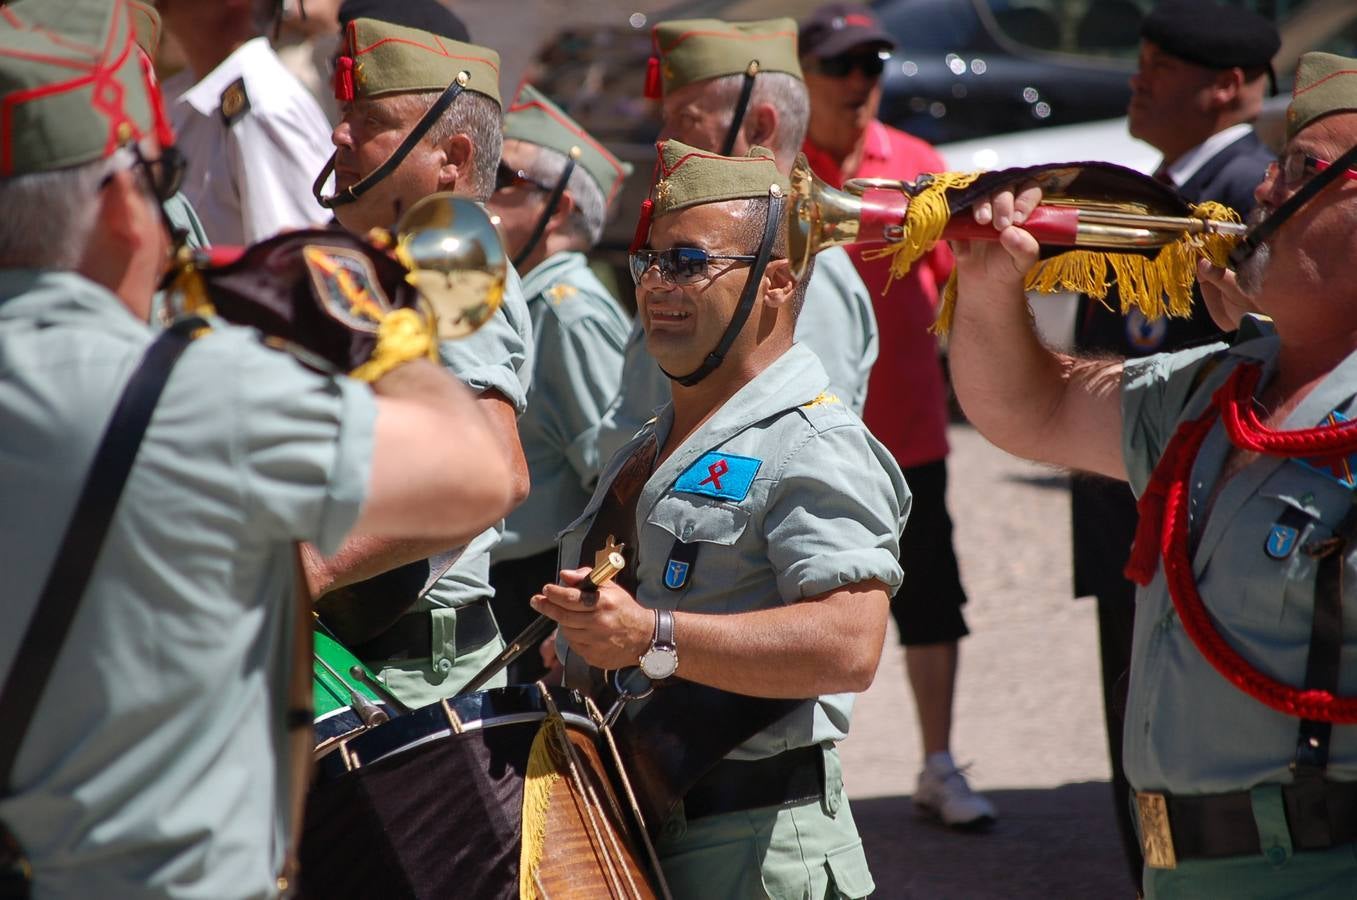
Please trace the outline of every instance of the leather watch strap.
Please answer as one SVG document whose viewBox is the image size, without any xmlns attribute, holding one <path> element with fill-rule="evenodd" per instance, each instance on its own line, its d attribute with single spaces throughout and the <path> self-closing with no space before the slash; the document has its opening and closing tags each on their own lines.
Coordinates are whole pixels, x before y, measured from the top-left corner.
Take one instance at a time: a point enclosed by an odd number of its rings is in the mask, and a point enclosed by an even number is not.
<svg viewBox="0 0 1357 900">
<path fill-rule="evenodd" d="M 666 609 L 658 609 L 656 613 L 656 622 L 651 646 L 663 648 L 675 648 L 675 632 L 673 612 Z"/>
</svg>

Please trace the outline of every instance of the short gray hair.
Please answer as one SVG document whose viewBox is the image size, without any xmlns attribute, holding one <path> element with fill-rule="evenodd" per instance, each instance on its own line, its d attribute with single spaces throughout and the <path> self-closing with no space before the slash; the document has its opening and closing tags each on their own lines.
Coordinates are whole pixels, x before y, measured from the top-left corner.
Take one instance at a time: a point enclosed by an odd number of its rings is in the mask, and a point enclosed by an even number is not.
<svg viewBox="0 0 1357 900">
<path fill-rule="evenodd" d="M 807 90 L 802 80 L 788 73 L 780 72 L 767 72 L 756 75 L 748 109 L 764 102 L 774 107 L 779 115 L 777 132 L 770 148 L 778 158 L 794 156 L 802 147 L 808 126 L 810 110 Z M 746 76 L 738 74 L 714 78 L 709 88 L 718 102 L 727 110 L 723 121 L 728 130 Z"/>
<path fill-rule="evenodd" d="M 121 148 L 107 158 L 76 166 L 0 179 L 0 208 L 10 212 L 0 218 L 0 268 L 26 268 L 73 270 L 79 265 L 94 228 L 98 212 L 98 194 L 105 177 L 116 170 L 129 168 L 135 159 L 129 150 Z"/>
<path fill-rule="evenodd" d="M 478 92 L 466 90 L 462 92 L 427 132 L 424 139 L 435 146 L 458 134 L 465 134 L 474 146 L 472 165 L 465 187 L 466 195 L 483 202 L 489 198 L 495 188 L 495 177 L 502 149 L 502 114 L 500 106 L 491 98 Z M 443 92 L 416 92 L 390 96 L 407 115 L 416 109 L 421 117 L 440 96 Z"/>
<path fill-rule="evenodd" d="M 606 201 L 602 190 L 594 179 L 582 165 L 576 165 L 566 186 L 574 201 L 575 208 L 565 226 L 567 233 L 578 241 L 583 250 L 591 249 L 601 237 L 607 216 Z M 534 151 L 526 155 L 523 170 L 525 174 L 544 185 L 555 186 L 564 172 L 567 161 L 567 156 L 556 149 L 524 143 Z"/>
<path fill-rule="evenodd" d="M 751 198 L 741 202 L 732 217 L 734 223 L 739 252 L 752 255 L 757 254 L 763 237 L 765 223 L 770 207 L 768 198 Z M 791 307 L 794 317 L 799 317 L 804 304 L 807 288 L 815 267 L 815 257 L 812 253 L 803 272 L 797 282 L 792 298 Z M 786 259 L 789 255 L 788 230 L 785 223 L 788 207 L 784 201 L 783 210 L 784 222 L 776 228 L 770 259 Z"/>
</svg>

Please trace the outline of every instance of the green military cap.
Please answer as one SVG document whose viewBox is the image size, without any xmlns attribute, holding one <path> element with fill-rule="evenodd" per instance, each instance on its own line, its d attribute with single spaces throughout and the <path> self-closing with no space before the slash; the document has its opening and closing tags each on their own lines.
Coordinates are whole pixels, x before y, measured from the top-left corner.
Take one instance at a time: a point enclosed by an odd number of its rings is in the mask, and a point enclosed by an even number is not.
<svg viewBox="0 0 1357 900">
<path fill-rule="evenodd" d="M 141 0 L 125 0 L 132 15 L 135 41 L 148 56 L 154 58 L 158 47 L 162 30 L 162 23 L 157 11 L 152 4 Z"/>
<path fill-rule="evenodd" d="M 647 74 L 646 96 L 655 99 L 686 85 L 722 76 L 761 72 L 782 72 L 803 79 L 797 51 L 797 23 L 790 17 L 752 22 L 730 22 L 714 19 L 675 20 L 658 23 L 651 32 L 654 51 Z"/>
<path fill-rule="evenodd" d="M 1288 140 L 1308 124 L 1328 114 L 1347 111 L 1357 111 L 1357 59 L 1321 52 L 1309 52 L 1300 57 L 1294 81 L 1293 98 L 1287 110 L 1286 133 Z"/>
<path fill-rule="evenodd" d="M 619 160 L 575 121 L 530 84 L 524 82 L 506 113 L 504 121 L 504 137 L 548 148 L 576 158 L 578 163 L 598 185 L 604 196 L 606 205 L 610 205 L 625 177 L 631 173 L 632 166 Z"/>
<path fill-rule="evenodd" d="M 789 183 L 787 179 L 778 169 L 771 150 L 754 146 L 747 157 L 726 157 L 690 146 L 672 139 L 658 143 L 658 178 L 653 190 L 653 218 L 698 205 L 744 199 L 767 199 L 770 195 L 787 194 Z"/>
<path fill-rule="evenodd" d="M 343 101 L 409 92 L 442 92 L 464 72 L 469 76 L 465 89 L 483 94 L 502 106 L 499 88 L 500 57 L 491 49 L 441 37 L 429 32 L 369 18 L 351 20 L 346 29 L 345 53 L 337 59 L 334 84 L 336 98 Z"/>
<path fill-rule="evenodd" d="M 0 136 L 0 178 L 76 166 L 106 158 L 122 145 L 154 133 L 166 144 L 170 132 L 156 112 L 160 102 L 134 41 L 133 14 L 125 0 L 28 0 L 7 5 L 0 17 L 0 104 L 7 112 L 6 126 Z"/>
</svg>

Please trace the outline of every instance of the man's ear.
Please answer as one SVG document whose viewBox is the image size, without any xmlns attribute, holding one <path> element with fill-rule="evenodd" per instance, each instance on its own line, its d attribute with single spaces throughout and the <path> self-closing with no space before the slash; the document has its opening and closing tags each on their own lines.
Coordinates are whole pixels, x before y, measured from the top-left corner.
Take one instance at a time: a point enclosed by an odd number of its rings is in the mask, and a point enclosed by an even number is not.
<svg viewBox="0 0 1357 900">
<path fill-rule="evenodd" d="M 576 204 L 571 193 L 567 190 L 561 196 L 548 224 L 548 231 L 555 231 L 562 228 L 576 209 Z"/>
<path fill-rule="evenodd" d="M 438 186 L 440 190 L 454 191 L 459 180 L 469 177 L 475 157 L 476 149 L 473 142 L 469 136 L 460 133 L 452 135 L 441 144 L 444 156 L 444 161 L 439 170 Z"/>
<path fill-rule="evenodd" d="M 1217 107 L 1225 107 L 1235 103 L 1245 83 L 1245 76 L 1243 70 L 1237 67 L 1217 71 L 1212 83 L 1210 94 L 1213 105 Z"/>
<path fill-rule="evenodd" d="M 763 102 L 750 106 L 746 113 L 742 129 L 748 142 L 752 146 L 756 145 L 771 148 L 775 145 L 775 139 L 780 121 L 776 108 L 771 103 Z"/>
<path fill-rule="evenodd" d="M 767 305 L 774 307 L 779 307 L 790 304 L 793 297 L 798 283 L 792 274 L 789 259 L 775 259 L 769 261 L 764 273 L 764 278 L 767 284 L 763 302 Z"/>
</svg>

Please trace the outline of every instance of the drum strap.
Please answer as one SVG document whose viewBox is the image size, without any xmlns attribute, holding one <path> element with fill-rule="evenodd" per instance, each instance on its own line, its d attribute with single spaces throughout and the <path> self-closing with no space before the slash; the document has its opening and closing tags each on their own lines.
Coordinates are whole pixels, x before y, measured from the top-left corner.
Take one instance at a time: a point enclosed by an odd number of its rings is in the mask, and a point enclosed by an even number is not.
<svg viewBox="0 0 1357 900">
<path fill-rule="evenodd" d="M 186 317 L 162 333 L 149 347 L 125 388 L 102 437 L 75 508 L 8 675 L 0 691 L 0 790 L 0 797 L 10 796 L 12 771 L 27 730 L 60 651 L 90 577 L 146 429 L 172 369 L 189 342 L 209 327 L 203 319 Z M 16 840 L 0 822 L 0 884 L 9 896 L 31 873 Z"/>
</svg>

